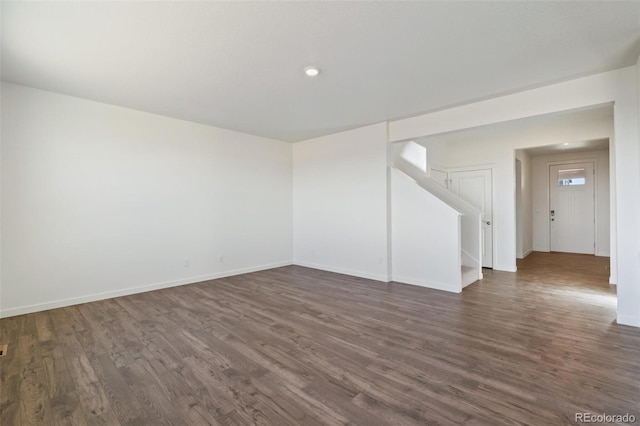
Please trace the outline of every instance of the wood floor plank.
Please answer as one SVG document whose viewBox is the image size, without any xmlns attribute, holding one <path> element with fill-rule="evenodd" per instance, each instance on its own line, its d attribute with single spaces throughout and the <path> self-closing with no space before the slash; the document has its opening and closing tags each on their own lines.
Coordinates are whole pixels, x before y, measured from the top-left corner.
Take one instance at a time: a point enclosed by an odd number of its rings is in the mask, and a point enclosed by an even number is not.
<svg viewBox="0 0 640 426">
<path fill-rule="evenodd" d="M 518 263 L 518 273 L 484 270 L 484 279 L 455 294 L 396 283 L 384 283 L 295 266 L 291 266 L 0 320 L 0 343 L 9 343 L 9 355 L 0 359 L 0 425 L 42 424 L 65 425 L 373 425 L 538 425 L 575 424 L 575 412 L 640 415 L 640 329 L 616 325 L 615 287 L 608 285 L 608 258 L 554 253 L 534 253 Z"/>
<path fill-rule="evenodd" d="M 145 407 L 139 403 L 109 356 L 105 354 L 90 359 L 89 361 L 109 403 L 118 420 L 119 424 L 124 425 L 151 424 L 151 420 Z"/>
<path fill-rule="evenodd" d="M 64 395 L 57 395 L 51 399 L 52 403 L 53 419 L 55 425 L 76 426 L 83 426 L 87 425 L 86 419 L 82 410 L 79 398 L 74 391 Z"/>
<path fill-rule="evenodd" d="M 118 420 L 101 385 L 95 381 L 78 388 L 78 395 L 83 412 L 88 424 L 93 425 L 117 425 L 121 424 Z"/>
<path fill-rule="evenodd" d="M 21 419 L 20 414 L 20 357 L 17 350 L 20 333 L 19 325 L 20 317 L 4 318 L 0 324 L 0 343 L 8 344 L 8 350 L 5 356 L 0 359 L 0 421 L 7 418 L 7 424 L 20 424 Z"/>
<path fill-rule="evenodd" d="M 42 359 L 39 346 L 35 334 L 24 334 L 19 337 L 18 348 L 21 368 L 20 383 L 21 420 L 24 424 L 39 424 L 46 425 L 53 423 L 50 397 L 48 393 L 46 373 L 42 363 Z"/>
<path fill-rule="evenodd" d="M 19 374 L 6 374 L 4 371 L 0 378 L 0 424 L 17 425 L 22 424 L 21 420 L 20 389 L 21 379 Z"/>
<path fill-rule="evenodd" d="M 45 373 L 48 393 L 51 403 L 53 422 L 57 425 L 87 425 L 80 403 L 80 401 L 76 393 L 76 388 L 66 363 L 63 351 L 63 346 L 57 344 L 56 340 L 49 340 L 40 343 L 41 355 Z M 52 333 L 49 337 L 55 337 L 56 333 Z"/>
</svg>

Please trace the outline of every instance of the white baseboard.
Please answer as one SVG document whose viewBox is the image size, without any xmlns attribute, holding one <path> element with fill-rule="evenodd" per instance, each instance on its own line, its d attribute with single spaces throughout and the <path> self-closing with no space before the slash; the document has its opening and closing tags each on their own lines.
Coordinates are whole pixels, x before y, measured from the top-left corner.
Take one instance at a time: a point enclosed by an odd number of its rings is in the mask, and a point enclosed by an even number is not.
<svg viewBox="0 0 640 426">
<path fill-rule="evenodd" d="M 291 261 L 280 262 L 233 270 L 220 272 L 201 276 L 192 277 L 166 282 L 156 283 L 116 290 L 63 299 L 42 303 L 11 308 L 0 311 L 0 318 L 4 318 L 14 316 L 85 303 L 145 292 L 195 283 L 265 270 L 292 265 Z"/>
<path fill-rule="evenodd" d="M 618 313 L 617 319 L 617 323 L 623 325 L 638 327 L 640 327 L 640 317 L 638 316 L 629 316 L 619 315 Z"/>
<path fill-rule="evenodd" d="M 493 269 L 494 270 L 498 271 L 511 272 L 517 272 L 517 266 L 514 266 L 516 265 L 506 267 L 501 265 L 498 265 L 494 264 Z"/>
<path fill-rule="evenodd" d="M 392 281 L 396 282 L 418 286 L 423 287 L 444 291 L 456 293 L 460 293 L 462 290 L 461 286 L 456 287 L 455 285 L 448 284 L 434 281 L 419 279 L 411 277 L 401 276 L 394 276 Z"/>
<path fill-rule="evenodd" d="M 532 248 L 522 253 L 517 253 L 516 256 L 517 259 L 524 259 L 534 251 Z"/>
<path fill-rule="evenodd" d="M 538 247 L 534 247 L 533 250 L 534 251 L 539 252 L 550 253 L 550 249 L 547 247 L 542 248 Z"/>
<path fill-rule="evenodd" d="M 303 261 L 298 261 L 294 260 L 293 265 L 305 267 L 331 272 L 347 275 L 368 279 L 385 282 L 389 282 L 390 280 L 388 276 L 377 274 L 373 274 L 366 272 L 352 270 L 348 269 L 338 268 L 330 266 L 317 264 Z"/>
</svg>

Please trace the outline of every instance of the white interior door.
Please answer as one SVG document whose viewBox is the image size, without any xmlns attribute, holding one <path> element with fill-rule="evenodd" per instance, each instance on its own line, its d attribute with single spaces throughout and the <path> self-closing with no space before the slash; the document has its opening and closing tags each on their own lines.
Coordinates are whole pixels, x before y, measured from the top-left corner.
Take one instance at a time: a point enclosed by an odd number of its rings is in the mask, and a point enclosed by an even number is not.
<svg viewBox="0 0 640 426">
<path fill-rule="evenodd" d="M 464 200 L 483 212 L 483 233 L 482 242 L 483 250 L 482 267 L 493 268 L 493 242 L 492 193 L 492 172 L 489 168 L 480 170 L 453 172 L 449 173 L 450 183 L 450 190 Z"/>
<path fill-rule="evenodd" d="M 549 192 L 550 196 L 550 251 L 590 254 L 595 254 L 595 199 L 594 184 L 595 178 L 593 161 L 587 163 L 556 165 L 550 166 Z"/>
</svg>

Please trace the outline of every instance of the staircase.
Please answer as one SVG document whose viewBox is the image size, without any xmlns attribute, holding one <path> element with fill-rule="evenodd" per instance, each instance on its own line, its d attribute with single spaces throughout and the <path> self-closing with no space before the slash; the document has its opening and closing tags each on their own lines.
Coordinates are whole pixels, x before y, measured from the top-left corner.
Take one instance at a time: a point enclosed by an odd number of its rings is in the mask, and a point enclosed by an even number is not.
<svg viewBox="0 0 640 426">
<path fill-rule="evenodd" d="M 461 284 L 463 288 L 475 282 L 479 279 L 478 274 L 476 268 L 468 266 L 462 265 L 461 268 Z"/>
<path fill-rule="evenodd" d="M 481 212 L 426 175 L 426 149 L 422 155 L 420 150 L 425 148 L 409 141 L 403 149 L 396 147 L 393 158 L 392 217 L 403 218 L 393 222 L 392 234 L 399 234 L 394 240 L 392 253 L 393 263 L 393 280 L 454 292 L 461 292 L 463 288 L 482 278 Z M 415 232 L 407 232 L 408 223 L 415 228 Z M 409 200 L 408 197 L 417 197 L 421 200 Z"/>
</svg>

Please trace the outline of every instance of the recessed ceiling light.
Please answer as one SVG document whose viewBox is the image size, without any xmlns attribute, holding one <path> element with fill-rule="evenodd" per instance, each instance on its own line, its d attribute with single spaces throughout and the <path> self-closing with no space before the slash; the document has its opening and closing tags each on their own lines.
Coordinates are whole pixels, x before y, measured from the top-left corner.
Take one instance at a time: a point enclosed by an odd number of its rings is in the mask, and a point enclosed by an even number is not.
<svg viewBox="0 0 640 426">
<path fill-rule="evenodd" d="M 304 70 L 305 74 L 310 77 L 314 77 L 318 75 L 320 71 L 319 70 L 317 67 L 312 66 L 308 66 L 304 68 Z"/>
<path fill-rule="evenodd" d="M 568 146 L 570 144 L 568 142 L 563 144 L 564 146 Z"/>
</svg>

